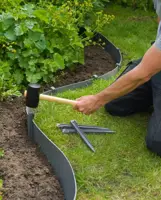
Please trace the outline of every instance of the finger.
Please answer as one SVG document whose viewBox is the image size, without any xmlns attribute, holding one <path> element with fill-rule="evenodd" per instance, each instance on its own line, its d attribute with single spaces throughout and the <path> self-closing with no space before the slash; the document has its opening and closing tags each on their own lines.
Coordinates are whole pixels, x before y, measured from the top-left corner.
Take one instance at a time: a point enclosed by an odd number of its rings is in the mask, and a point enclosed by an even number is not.
<svg viewBox="0 0 161 200">
<path fill-rule="evenodd" d="M 96 110 L 91 109 L 93 110 L 88 110 L 84 111 L 84 114 L 89 115 L 93 114 L 95 111 Z"/>
<path fill-rule="evenodd" d="M 73 109 L 76 110 L 77 108 L 77 104 L 75 104 L 74 106 L 73 104 Z"/>
<path fill-rule="evenodd" d="M 90 115 L 90 113 L 88 112 L 83 113 L 86 115 Z"/>
<path fill-rule="evenodd" d="M 85 110 L 82 112 L 86 115 L 89 115 L 90 113 L 90 111 L 89 110 Z"/>
<path fill-rule="evenodd" d="M 73 106 L 73 109 L 79 111 L 80 112 L 84 112 L 84 108 L 80 106 L 80 104 L 78 102 L 77 104 Z"/>
<path fill-rule="evenodd" d="M 79 108 L 79 104 L 77 102 L 74 106 L 73 104 L 73 109 L 76 110 L 80 109 Z"/>
</svg>

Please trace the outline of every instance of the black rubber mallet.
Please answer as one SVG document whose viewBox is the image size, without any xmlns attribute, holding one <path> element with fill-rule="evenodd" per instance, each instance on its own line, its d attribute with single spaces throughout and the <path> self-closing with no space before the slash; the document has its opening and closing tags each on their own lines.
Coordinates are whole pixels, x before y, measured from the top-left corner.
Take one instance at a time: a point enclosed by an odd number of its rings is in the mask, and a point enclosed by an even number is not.
<svg viewBox="0 0 161 200">
<path fill-rule="evenodd" d="M 69 104 L 74 106 L 76 103 L 76 101 L 63 98 L 56 97 L 48 95 L 40 94 L 39 95 L 40 89 L 40 85 L 38 84 L 29 84 L 27 90 L 28 91 L 25 91 L 24 95 L 26 98 L 26 106 L 32 108 L 37 108 L 39 103 L 39 100 L 44 100 L 52 102 L 56 102 L 64 104 Z"/>
</svg>

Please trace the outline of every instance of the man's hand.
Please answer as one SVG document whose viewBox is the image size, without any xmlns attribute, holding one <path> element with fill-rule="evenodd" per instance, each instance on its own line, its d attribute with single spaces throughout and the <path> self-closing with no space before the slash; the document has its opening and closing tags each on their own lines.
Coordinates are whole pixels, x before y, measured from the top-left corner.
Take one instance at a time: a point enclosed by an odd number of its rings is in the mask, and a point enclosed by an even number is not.
<svg viewBox="0 0 161 200">
<path fill-rule="evenodd" d="M 74 105 L 74 109 L 87 115 L 91 114 L 100 108 L 102 105 L 99 99 L 96 95 L 90 95 L 86 96 L 82 96 L 81 98 L 77 99 L 77 102 L 75 106 Z"/>
</svg>

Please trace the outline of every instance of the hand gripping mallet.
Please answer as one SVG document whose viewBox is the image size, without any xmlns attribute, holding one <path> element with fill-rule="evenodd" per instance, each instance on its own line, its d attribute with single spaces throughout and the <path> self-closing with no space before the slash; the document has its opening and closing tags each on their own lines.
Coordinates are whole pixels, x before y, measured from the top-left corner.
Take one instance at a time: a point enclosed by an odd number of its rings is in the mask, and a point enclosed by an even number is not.
<svg viewBox="0 0 161 200">
<path fill-rule="evenodd" d="M 44 100 L 52 102 L 56 102 L 64 104 L 69 104 L 74 106 L 76 103 L 76 101 L 63 98 L 56 97 L 48 95 L 40 94 L 39 93 L 40 89 L 40 85 L 38 84 L 29 84 L 27 91 L 25 91 L 24 95 L 26 98 L 26 106 L 32 108 L 37 108 L 39 103 L 39 99 L 42 100 Z"/>
</svg>

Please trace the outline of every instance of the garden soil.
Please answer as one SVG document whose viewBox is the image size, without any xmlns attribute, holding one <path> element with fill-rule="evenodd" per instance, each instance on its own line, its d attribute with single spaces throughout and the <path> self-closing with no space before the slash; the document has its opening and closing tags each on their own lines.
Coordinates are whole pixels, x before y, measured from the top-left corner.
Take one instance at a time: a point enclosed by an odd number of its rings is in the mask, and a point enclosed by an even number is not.
<svg viewBox="0 0 161 200">
<path fill-rule="evenodd" d="M 40 152 L 38 148 L 28 139 L 27 134 L 26 124 L 25 105 L 25 101 L 21 98 L 16 98 L 6 102 L 0 102 L 0 147 L 4 149 L 5 155 L 0 161 L 0 177 L 2 177 L 4 181 L 4 188 L 3 190 L 4 196 L 3 200 L 64 200 L 63 193 L 59 183 L 46 159 Z"/>
<path fill-rule="evenodd" d="M 56 75 L 57 76 L 56 81 L 54 84 L 55 87 L 61 86 L 74 83 L 81 81 L 83 81 L 91 78 L 95 75 L 99 76 L 104 74 L 112 70 L 116 67 L 115 63 L 110 54 L 109 54 L 101 47 L 97 45 L 95 46 L 89 46 L 85 48 L 85 53 L 84 51 L 85 57 L 85 64 L 83 65 L 77 64 L 79 65 L 74 66 L 73 69 L 69 69 L 69 68 L 63 71 L 58 72 Z"/>
<path fill-rule="evenodd" d="M 10 99 L 4 102 L 0 102 L 0 148 L 4 149 L 5 153 L 4 157 L 0 159 L 0 178 L 3 178 L 4 182 L 4 186 L 3 191 L 4 196 L 3 200 L 63 200 L 64 198 L 62 189 L 57 178 L 54 174 L 51 167 L 48 163 L 46 158 L 42 154 L 36 145 L 31 142 L 27 135 L 27 130 L 25 108 L 25 102 L 22 96 L 21 98 L 16 98 Z M 91 46 L 85 48 L 85 64 L 76 66 L 75 70 L 66 70 L 57 74 L 57 81 L 54 86 L 60 86 L 73 83 L 91 78 L 94 75 L 101 75 L 115 68 L 115 64 L 113 60 L 110 55 L 105 52 L 101 47 L 97 46 Z M 49 88 L 49 84 L 46 88 Z"/>
</svg>

